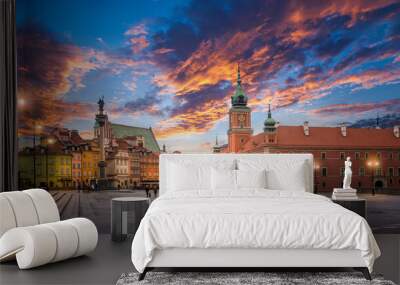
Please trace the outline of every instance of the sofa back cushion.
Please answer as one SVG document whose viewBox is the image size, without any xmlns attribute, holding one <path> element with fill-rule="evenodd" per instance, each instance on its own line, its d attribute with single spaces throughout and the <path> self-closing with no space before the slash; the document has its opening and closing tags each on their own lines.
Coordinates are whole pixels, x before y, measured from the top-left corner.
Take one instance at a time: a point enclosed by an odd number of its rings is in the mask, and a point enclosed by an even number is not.
<svg viewBox="0 0 400 285">
<path fill-rule="evenodd" d="M 39 224 L 59 221 L 60 218 L 57 206 L 51 195 L 46 190 L 40 189 L 31 189 L 29 190 L 4 192 L 0 193 L 0 237 L 7 231 L 12 228 L 17 227 L 33 226 Z"/>
</svg>

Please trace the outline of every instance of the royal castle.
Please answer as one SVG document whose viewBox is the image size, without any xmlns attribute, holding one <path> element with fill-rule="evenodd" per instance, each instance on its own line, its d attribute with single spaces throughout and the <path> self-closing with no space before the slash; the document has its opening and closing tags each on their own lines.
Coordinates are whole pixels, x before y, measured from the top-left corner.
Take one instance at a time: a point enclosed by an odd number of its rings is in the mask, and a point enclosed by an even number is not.
<svg viewBox="0 0 400 285">
<path fill-rule="evenodd" d="M 314 186 L 316 192 L 332 191 L 334 187 L 340 187 L 343 180 L 344 170 L 344 160 L 349 155 L 353 161 L 353 186 L 363 192 L 370 192 L 373 188 L 379 191 L 395 191 L 400 188 L 400 131 L 398 125 L 391 128 L 380 128 L 378 124 L 373 128 L 350 128 L 343 124 L 337 127 L 313 127 L 307 122 L 300 126 L 290 126 L 280 125 L 274 120 L 269 105 L 267 117 L 264 122 L 263 132 L 254 135 L 251 120 L 251 108 L 247 106 L 248 99 L 242 86 L 239 67 L 238 69 L 236 90 L 231 98 L 231 106 L 229 113 L 228 143 L 224 145 L 218 145 L 217 141 L 213 149 L 214 153 L 312 153 L 314 157 Z"/>
</svg>

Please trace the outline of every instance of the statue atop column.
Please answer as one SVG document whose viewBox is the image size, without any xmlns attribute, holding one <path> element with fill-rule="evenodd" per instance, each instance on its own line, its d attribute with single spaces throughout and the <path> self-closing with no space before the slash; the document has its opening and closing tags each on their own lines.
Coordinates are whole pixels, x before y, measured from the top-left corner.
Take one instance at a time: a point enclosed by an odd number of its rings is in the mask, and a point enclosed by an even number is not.
<svg viewBox="0 0 400 285">
<path fill-rule="evenodd" d="M 105 106 L 104 100 L 104 96 L 103 96 L 101 97 L 100 97 L 97 103 L 98 104 L 100 113 L 103 113 L 104 109 L 104 104 Z"/>
<path fill-rule="evenodd" d="M 104 96 L 103 96 L 101 97 L 100 97 L 97 103 L 99 108 L 99 112 L 96 115 L 96 121 L 99 126 L 100 131 L 99 138 L 99 145 L 100 153 L 98 165 L 99 168 L 98 187 L 99 190 L 103 190 L 107 189 L 108 183 L 107 185 L 106 170 L 105 145 L 104 143 L 105 139 L 105 129 L 104 131 L 106 120 L 107 122 L 108 118 L 107 114 L 104 114 L 104 107 L 105 103 L 104 100 Z"/>
</svg>

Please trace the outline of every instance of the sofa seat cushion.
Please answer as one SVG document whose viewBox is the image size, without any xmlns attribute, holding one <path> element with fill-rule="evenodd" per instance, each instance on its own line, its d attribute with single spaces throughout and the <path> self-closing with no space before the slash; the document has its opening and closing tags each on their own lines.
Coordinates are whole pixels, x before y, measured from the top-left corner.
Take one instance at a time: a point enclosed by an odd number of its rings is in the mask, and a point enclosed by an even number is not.
<svg viewBox="0 0 400 285">
<path fill-rule="evenodd" d="M 90 220 L 83 218 L 75 218 L 73 219 L 51 223 L 25 227 L 19 227 L 8 230 L 0 239 L 0 261 L 8 260 L 16 257 L 17 262 L 20 269 L 27 269 L 62 260 L 86 254 L 94 250 L 97 244 L 98 239 L 98 235 L 96 227 Z"/>
</svg>

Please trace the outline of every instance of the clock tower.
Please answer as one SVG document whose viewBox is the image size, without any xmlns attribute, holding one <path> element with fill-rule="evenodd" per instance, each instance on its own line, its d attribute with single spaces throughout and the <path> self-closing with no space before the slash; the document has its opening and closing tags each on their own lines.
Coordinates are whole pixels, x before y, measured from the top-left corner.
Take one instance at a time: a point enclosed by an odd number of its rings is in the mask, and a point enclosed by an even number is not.
<svg viewBox="0 0 400 285">
<path fill-rule="evenodd" d="M 228 152 L 238 152 L 251 137 L 253 133 L 251 126 L 251 109 L 247 106 L 247 102 L 248 98 L 245 94 L 241 84 L 240 69 L 238 64 L 237 79 L 237 84 L 236 89 L 234 94 L 231 98 L 231 107 L 229 111 L 229 119 L 228 142 Z"/>
</svg>

